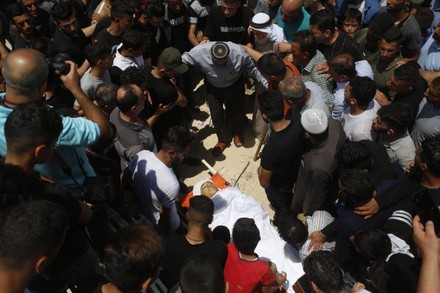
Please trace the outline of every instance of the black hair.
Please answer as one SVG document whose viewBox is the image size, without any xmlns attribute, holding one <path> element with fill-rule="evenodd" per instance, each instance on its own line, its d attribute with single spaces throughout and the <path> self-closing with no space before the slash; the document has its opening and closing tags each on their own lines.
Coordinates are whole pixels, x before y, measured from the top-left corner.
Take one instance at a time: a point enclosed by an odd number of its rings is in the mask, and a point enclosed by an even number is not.
<svg viewBox="0 0 440 293">
<path fill-rule="evenodd" d="M 411 113 L 411 110 L 407 104 L 396 103 L 392 103 L 392 104 L 382 107 L 378 110 L 377 115 L 381 121 L 388 124 L 390 128 L 392 128 L 396 133 L 396 134 L 400 135 L 406 132 L 409 126 L 413 121 Z"/>
<path fill-rule="evenodd" d="M 362 23 L 362 14 L 358 9 L 354 8 L 350 8 L 346 10 L 343 17 L 343 21 L 348 20 L 354 20 L 358 22 L 361 27 Z"/>
<path fill-rule="evenodd" d="M 60 115 L 43 103 L 31 103 L 17 106 L 7 118 L 4 128 L 7 145 L 10 150 L 17 154 L 25 154 L 30 151 L 33 147 L 39 144 L 43 144 L 49 146 L 55 142 L 60 134 L 63 127 Z"/>
<path fill-rule="evenodd" d="M 350 53 L 346 52 L 340 52 L 332 56 L 328 63 L 329 66 L 334 70 L 336 74 L 341 75 L 346 75 L 350 79 L 356 76 L 357 74 L 356 68 L 355 66 L 355 62 L 352 55 Z"/>
<path fill-rule="evenodd" d="M 422 32 L 423 32 L 430 28 L 432 23 L 434 19 L 434 12 L 428 7 L 417 7 L 417 8 L 416 12 L 414 16 L 418 23 Z"/>
<path fill-rule="evenodd" d="M 267 115 L 271 121 L 279 121 L 283 119 L 284 115 L 284 104 L 283 99 L 278 92 L 273 90 L 268 90 L 270 91 L 265 91 L 261 93 L 258 97 L 259 102 L 259 106 L 261 113 Z"/>
<path fill-rule="evenodd" d="M 104 255 L 105 275 L 111 283 L 117 287 L 121 291 L 132 291 L 137 289 L 141 289 L 141 285 L 149 278 L 155 279 L 158 273 L 163 257 L 163 241 L 157 229 L 152 225 L 144 223 L 136 223 L 125 227 L 118 231 L 112 241 L 104 250 Z"/>
<path fill-rule="evenodd" d="M 370 170 L 372 163 L 372 156 L 369 150 L 365 145 L 360 142 L 356 142 L 346 141 L 339 151 L 338 156 L 338 161 L 341 168 L 346 169 L 363 169 Z"/>
<path fill-rule="evenodd" d="M 292 38 L 292 43 L 298 43 L 300 47 L 300 50 L 305 53 L 305 52 L 309 53 L 310 58 L 313 58 L 316 54 L 317 50 L 317 46 L 316 41 L 313 34 L 308 30 L 301 30 L 294 34 Z"/>
<path fill-rule="evenodd" d="M 434 87 L 440 87 L 440 76 L 436 77 L 436 78 L 432 80 L 430 85 Z"/>
<path fill-rule="evenodd" d="M 365 231 L 360 231 L 355 234 L 354 240 L 354 244 L 358 251 L 365 257 L 370 261 L 375 261 L 384 260 L 391 252 L 391 242 L 389 237 L 384 231 L 380 229 Z"/>
<path fill-rule="evenodd" d="M 419 73 L 419 69 L 418 65 L 413 62 L 403 63 L 400 67 L 399 65 L 394 71 L 393 74 L 395 78 L 401 81 L 404 81 L 408 87 L 412 87 L 415 86 L 416 82 L 417 82 L 420 75 Z"/>
<path fill-rule="evenodd" d="M 306 227 L 301 221 L 294 217 L 288 216 L 279 219 L 277 228 L 281 238 L 294 248 L 300 250 L 303 245 L 307 240 L 308 236 L 308 232 Z"/>
<path fill-rule="evenodd" d="M 133 85 L 123 85 L 118 88 L 116 95 L 116 104 L 122 113 L 127 113 L 134 106 L 138 104 L 138 97 L 136 93 Z M 119 92 L 120 94 L 117 93 Z"/>
<path fill-rule="evenodd" d="M 65 210 L 59 205 L 55 203 L 47 201 L 34 200 L 32 201 L 23 201 L 12 207 L 2 211 L 0 223 L 0 259 L 1 265 L 13 269 L 21 269 L 28 265 L 28 261 L 35 260 L 41 256 L 52 256 L 62 244 L 66 231 L 69 226 L 69 218 Z"/>
<path fill-rule="evenodd" d="M 22 3 L 16 2 L 14 3 L 12 3 L 7 6 L 6 11 L 7 15 L 12 19 L 14 17 L 19 16 L 24 14 L 28 14 L 28 12 Z"/>
<path fill-rule="evenodd" d="M 44 194 L 45 188 L 41 181 L 36 176 L 28 174 L 20 167 L 8 164 L 0 163 L 0 210 L 4 210 L 22 201 L 42 198 Z"/>
<path fill-rule="evenodd" d="M 332 253 L 328 251 L 313 251 L 310 255 L 306 257 L 303 263 L 304 271 L 309 279 L 311 281 L 322 291 L 329 293 L 338 293 L 343 290 L 343 275 L 341 267 L 337 261 Z"/>
<path fill-rule="evenodd" d="M 183 126 L 174 126 L 169 129 L 163 137 L 162 142 L 162 148 L 166 150 L 172 149 L 175 151 L 182 152 L 194 142 L 194 138 L 189 129 Z"/>
<path fill-rule="evenodd" d="M 95 95 L 94 95 L 96 103 L 99 105 L 97 106 L 101 107 L 116 105 L 116 92 L 118 88 L 118 86 L 114 84 L 110 83 L 102 83 L 96 88 Z"/>
<path fill-rule="evenodd" d="M 139 31 L 137 30 L 126 30 L 122 36 L 122 48 L 125 49 L 138 49 L 142 47 L 143 46 L 147 47 L 149 44 L 149 38 L 147 34 Z"/>
<path fill-rule="evenodd" d="M 190 217 L 189 222 L 202 225 L 208 225 L 211 223 L 214 212 L 214 205 L 213 201 L 209 198 L 205 196 L 196 196 L 190 199 L 189 215 Z"/>
<path fill-rule="evenodd" d="M 213 293 L 224 293 L 226 288 L 223 270 L 221 265 L 217 259 L 213 255 L 206 252 L 196 252 L 189 258 L 186 261 L 180 270 L 179 279 L 180 290 L 184 293 L 204 293 L 208 292 Z"/>
<path fill-rule="evenodd" d="M 267 53 L 262 55 L 259 59 L 257 63 L 257 65 L 260 71 L 265 74 L 273 76 L 284 76 L 286 72 L 286 66 L 283 60 L 278 54 L 272 53 Z"/>
<path fill-rule="evenodd" d="M 255 223 L 254 219 L 248 218 L 239 218 L 234 225 L 232 234 L 233 242 L 239 252 L 250 255 L 254 254 L 255 249 L 261 239 L 259 230 Z"/>
<path fill-rule="evenodd" d="M 140 67 L 131 66 L 122 71 L 120 78 L 121 84 L 135 84 L 139 86 L 140 88 L 143 83 L 147 82 L 147 73 L 145 69 Z"/>
<path fill-rule="evenodd" d="M 61 2 L 55 2 L 51 9 L 51 14 L 55 21 L 59 22 L 60 21 L 64 21 L 70 18 L 71 18 L 74 13 L 74 12 L 73 8 L 69 5 L 65 3 Z"/>
<path fill-rule="evenodd" d="M 351 77 L 350 82 L 351 92 L 353 97 L 357 102 L 360 107 L 366 107 L 372 101 L 375 96 L 377 88 L 375 82 L 368 77 L 364 77 L 356 76 L 352 78 Z"/>
<path fill-rule="evenodd" d="M 132 16 L 134 14 L 134 10 L 132 6 L 125 2 L 121 1 L 113 4 L 111 8 L 110 13 L 112 20 L 114 20 L 117 18 L 121 18 L 125 16 L 126 15 Z"/>
<path fill-rule="evenodd" d="M 408 267 L 407 263 L 403 263 L 406 265 L 400 265 L 396 262 L 390 262 L 380 261 L 374 263 L 371 267 L 369 274 L 371 283 L 375 288 L 377 292 L 382 293 L 417 292 L 417 282 L 418 284 L 417 276 L 413 271 L 418 270 L 417 265 L 412 265 L 415 267 Z"/>
<path fill-rule="evenodd" d="M 395 27 L 391 27 L 383 34 L 382 38 L 388 43 L 396 43 L 399 45 L 402 43 L 403 35 L 400 29 L 399 29 Z"/>
<path fill-rule="evenodd" d="M 97 61 L 103 60 L 110 56 L 111 54 L 111 47 L 105 42 L 101 42 L 97 41 L 97 42 L 87 44 L 85 47 L 85 53 L 87 61 L 90 63 L 90 66 L 94 66 L 99 62 Z"/>
<path fill-rule="evenodd" d="M 348 169 L 343 171 L 340 177 L 340 181 L 343 194 L 349 198 L 353 203 L 357 204 L 361 204 L 366 202 L 372 198 L 374 190 L 375 190 L 372 178 L 368 173 L 362 170 L 358 169 Z"/>
<path fill-rule="evenodd" d="M 310 25 L 318 26 L 317 27 L 323 34 L 326 30 L 330 30 L 332 34 L 335 32 L 336 24 L 334 14 L 327 10 L 328 9 L 322 9 L 324 10 L 319 10 L 314 13 L 310 18 Z"/>
<path fill-rule="evenodd" d="M 427 165 L 430 173 L 437 177 L 440 177 L 440 135 L 437 135 L 437 136 L 430 138 L 425 139 L 422 143 L 421 148 L 422 148 L 421 157 L 422 161 Z"/>
<path fill-rule="evenodd" d="M 149 17 L 164 17 L 165 15 L 165 7 L 163 2 L 159 0 L 152 0 L 154 1 L 149 1 L 147 5 L 145 6 L 144 10 L 144 14 Z"/>
</svg>

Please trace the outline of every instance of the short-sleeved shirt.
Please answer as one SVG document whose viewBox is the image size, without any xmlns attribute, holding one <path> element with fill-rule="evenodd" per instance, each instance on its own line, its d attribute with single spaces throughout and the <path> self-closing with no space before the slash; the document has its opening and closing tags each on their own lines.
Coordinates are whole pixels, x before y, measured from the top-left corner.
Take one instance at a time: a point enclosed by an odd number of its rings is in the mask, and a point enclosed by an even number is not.
<svg viewBox="0 0 440 293">
<path fill-rule="evenodd" d="M 121 168 L 125 169 L 133 157 L 139 152 L 143 150 L 148 150 L 156 153 L 157 151 L 156 145 L 152 131 L 147 122 L 143 120 L 141 125 L 127 122 L 122 119 L 121 120 L 119 108 L 115 108 L 110 116 L 110 121 L 116 126 L 117 134 L 117 139 L 115 142 L 115 148 L 121 159 Z"/>
<path fill-rule="evenodd" d="M 82 168 L 88 176 L 95 176 L 95 172 L 89 162 L 83 147 L 94 144 L 99 139 L 100 133 L 99 127 L 95 122 L 81 117 L 75 118 L 61 116 L 63 127 L 62 131 L 56 143 L 56 149 L 59 154 L 72 169 L 72 175 L 80 185 L 84 184 L 86 178 L 78 163 L 78 159 L 83 163 Z M 75 196 L 80 196 L 81 191 L 77 184 L 72 180 L 71 176 L 67 175 L 63 172 L 62 167 L 58 161 L 52 156 L 48 161 L 41 165 L 36 165 L 35 169 L 44 176 L 68 188 L 71 193 Z M 4 126 L 7 118 L 13 110 L 0 105 L 0 156 L 5 156 L 7 151 L 6 139 L 4 132 Z M 4 99 L 5 93 L 0 94 L 0 102 Z"/>
<path fill-rule="evenodd" d="M 407 131 L 406 133 L 396 140 L 391 142 L 383 141 L 385 140 L 380 140 L 384 145 L 386 149 L 391 162 L 398 164 L 401 168 L 405 170 L 415 158 L 415 153 L 416 149 L 414 143 L 408 133 Z"/>
<path fill-rule="evenodd" d="M 318 47 L 319 51 L 321 51 L 327 60 L 330 60 L 332 56 L 336 55 L 338 53 L 342 52 L 346 52 L 350 53 L 353 57 L 355 62 L 365 59 L 362 51 L 358 43 L 351 37 L 345 33 L 340 30 L 338 36 L 333 44 L 329 45 L 319 44 Z"/>
<path fill-rule="evenodd" d="M 292 121 L 285 129 L 276 132 L 272 130 L 268 141 L 262 152 L 261 159 L 261 167 L 272 172 L 270 183 L 271 186 L 281 188 L 281 187 L 292 188 L 296 180 L 303 150 L 302 144 L 300 143 L 302 134 L 302 130 L 297 121 Z"/>
<path fill-rule="evenodd" d="M 236 14 L 231 17 L 225 17 L 222 7 L 213 7 L 208 17 L 204 33 L 204 36 L 208 37 L 212 41 L 229 41 L 237 44 L 241 44 L 245 45 L 250 42 L 249 36 L 247 30 L 250 22 L 253 16 L 253 12 L 249 9 L 244 7 L 240 7 Z"/>
<path fill-rule="evenodd" d="M 186 51 L 189 51 L 192 47 L 188 40 L 189 25 L 188 14 L 188 8 L 183 4 L 181 10 L 177 13 L 173 11 L 166 6 L 166 11 L 165 18 L 168 22 L 170 26 L 171 35 L 170 44 L 173 47 L 177 48 L 181 54 Z"/>
<path fill-rule="evenodd" d="M 437 136 L 440 132 L 440 108 L 434 106 L 434 104 L 430 103 L 424 97 L 419 106 L 419 110 L 416 118 L 415 123 L 411 131 L 411 137 L 414 143 L 416 148 L 420 147 L 423 141 L 429 138 Z"/>
<path fill-rule="evenodd" d="M 245 260 L 241 258 L 239 252 L 233 243 L 229 243 L 227 246 L 228 250 L 228 256 L 227 258 L 224 272 L 225 276 L 225 280 L 229 285 L 229 293 L 255 293 L 260 292 L 262 287 L 269 286 L 277 280 L 268 263 L 259 259 L 258 257 L 254 260 Z"/>
<path fill-rule="evenodd" d="M 341 122 L 343 126 L 347 139 L 354 142 L 362 140 L 366 140 L 377 141 L 377 133 L 372 130 L 372 120 L 377 116 L 377 112 L 381 107 L 373 98 L 368 105 L 367 109 L 362 112 L 361 114 L 355 115 L 350 114 L 350 107 L 346 106 L 341 116 Z"/>
<path fill-rule="evenodd" d="M 434 40 L 432 34 L 427 41 L 423 46 L 421 50 L 420 56 L 418 60 L 418 64 L 420 65 L 423 70 L 430 71 L 440 71 L 440 44 L 436 41 Z"/>
<path fill-rule="evenodd" d="M 395 27 L 399 28 L 403 35 L 402 42 L 402 57 L 409 57 L 407 50 L 421 49 L 421 30 L 419 25 L 417 21 L 414 16 L 410 15 L 405 19 L 395 26 Z"/>
<path fill-rule="evenodd" d="M 96 88 L 101 84 L 104 83 L 110 83 L 111 81 L 109 72 L 106 70 L 102 78 L 98 78 L 93 76 L 90 74 L 91 68 L 89 68 L 84 74 L 81 78 L 80 83 L 82 91 L 86 94 L 89 99 L 94 100 Z"/>
<path fill-rule="evenodd" d="M 306 11 L 304 7 L 300 8 L 302 9 L 302 15 L 299 16 L 292 21 L 288 23 L 284 23 L 281 18 L 281 4 L 280 7 L 279 7 L 275 18 L 276 24 L 282 28 L 284 32 L 285 37 L 289 43 L 291 42 L 293 35 L 297 32 L 301 30 L 308 30 L 309 28 L 310 14 Z"/>
<path fill-rule="evenodd" d="M 192 1 L 189 7 L 189 20 L 190 24 L 196 24 L 197 29 L 202 30 L 204 30 L 206 26 L 207 19 L 211 10 L 211 6 L 209 5 L 202 5 L 199 0 L 194 0 L 196 1 Z"/>
<path fill-rule="evenodd" d="M 75 37 L 67 34 L 63 31 L 59 29 L 57 29 L 54 36 L 53 44 L 56 45 L 60 52 L 66 53 L 71 59 L 74 62 L 80 67 L 86 59 L 85 52 L 85 47 L 91 40 L 85 36 L 81 29 L 78 29 L 78 36 Z"/>
<path fill-rule="evenodd" d="M 145 150 L 138 153 L 131 161 L 129 167 L 135 187 L 135 191 L 139 199 L 139 203 L 141 211 L 152 223 L 159 224 L 161 206 L 170 209 L 170 226 L 172 230 L 176 230 L 180 224 L 180 220 L 176 208 L 176 201 L 179 191 L 179 183 L 172 169 L 159 160 L 153 152 Z"/>
</svg>

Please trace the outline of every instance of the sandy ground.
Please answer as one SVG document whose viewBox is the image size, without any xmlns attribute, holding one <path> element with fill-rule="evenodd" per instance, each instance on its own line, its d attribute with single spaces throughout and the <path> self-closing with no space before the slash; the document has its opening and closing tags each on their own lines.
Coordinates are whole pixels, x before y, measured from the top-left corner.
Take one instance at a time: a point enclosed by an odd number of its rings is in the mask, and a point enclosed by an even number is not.
<svg viewBox="0 0 440 293">
<path fill-rule="evenodd" d="M 201 114 L 197 116 L 198 120 L 194 120 L 192 128 L 195 134 L 195 143 L 191 152 L 190 156 L 201 160 L 204 159 L 226 180 L 233 186 L 235 185 L 244 193 L 251 196 L 262 204 L 263 208 L 268 212 L 272 218 L 273 212 L 269 207 L 269 203 L 263 188 L 259 185 L 257 171 L 260 161 L 253 161 L 259 142 L 251 133 L 250 129 L 252 114 L 252 107 L 254 99 L 252 95 L 246 95 L 246 103 L 248 111 L 247 115 L 248 119 L 244 134 L 245 142 L 243 147 L 237 148 L 233 144 L 225 150 L 221 156 L 217 157 L 212 156 L 211 150 L 217 142 L 217 137 L 210 119 L 208 106 L 203 101 L 203 97 L 204 93 L 203 89 L 199 89 L 196 99 L 200 105 Z M 202 164 L 199 166 L 191 166 L 184 164 L 178 167 L 177 171 L 178 175 L 190 188 L 200 180 L 211 177 L 208 168 Z M 242 171 L 243 172 L 237 184 L 236 181 Z M 247 90 L 247 94 L 251 94 L 251 91 Z"/>
</svg>

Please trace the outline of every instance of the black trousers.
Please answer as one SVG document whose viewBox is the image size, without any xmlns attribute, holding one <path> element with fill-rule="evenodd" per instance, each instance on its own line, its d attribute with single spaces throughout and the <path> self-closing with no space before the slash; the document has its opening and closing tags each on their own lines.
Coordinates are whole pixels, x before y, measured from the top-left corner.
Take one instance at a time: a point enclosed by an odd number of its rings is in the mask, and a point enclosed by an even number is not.
<svg viewBox="0 0 440 293">
<path fill-rule="evenodd" d="M 215 87 L 205 80 L 207 91 L 207 95 L 206 99 L 209 107 L 212 121 L 214 125 L 215 131 L 218 137 L 218 141 L 225 143 L 229 143 L 232 139 L 232 135 L 241 135 L 243 131 L 243 127 L 246 120 L 245 113 L 245 82 L 243 77 L 240 77 L 237 81 L 230 86 L 225 88 L 219 88 Z M 230 124 L 230 130 L 227 128 Z"/>
</svg>

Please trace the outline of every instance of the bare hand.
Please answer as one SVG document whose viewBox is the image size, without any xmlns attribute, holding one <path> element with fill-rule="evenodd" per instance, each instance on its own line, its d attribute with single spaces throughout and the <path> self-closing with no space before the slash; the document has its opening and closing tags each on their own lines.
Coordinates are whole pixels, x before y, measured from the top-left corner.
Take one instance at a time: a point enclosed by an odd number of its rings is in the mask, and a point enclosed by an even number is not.
<svg viewBox="0 0 440 293">
<path fill-rule="evenodd" d="M 329 67 L 327 63 L 325 62 L 321 62 L 323 63 L 318 64 L 316 68 L 317 73 L 320 74 L 325 74 L 329 72 Z"/>
<path fill-rule="evenodd" d="M 405 172 L 408 176 L 412 175 L 415 171 L 415 160 L 413 160 L 408 166 L 405 170 Z"/>
<path fill-rule="evenodd" d="M 315 231 L 311 233 L 308 238 L 309 239 L 311 240 L 309 245 L 308 250 L 310 250 L 313 246 L 313 250 L 316 251 L 321 250 L 326 239 L 326 236 L 320 231 Z"/>
<path fill-rule="evenodd" d="M 70 65 L 70 71 L 65 75 L 61 75 L 60 78 L 63 83 L 68 90 L 72 91 L 77 89 L 80 88 L 80 81 L 79 77 L 78 72 L 77 73 L 78 68 L 77 64 L 69 60 L 68 60 L 64 62 Z"/>
<path fill-rule="evenodd" d="M 277 43 L 277 51 L 280 52 L 284 53 L 286 52 L 290 53 L 291 51 L 291 44 L 286 42 L 281 42 Z"/>
<path fill-rule="evenodd" d="M 373 197 L 370 201 L 363 205 L 356 208 L 355 210 L 355 214 L 364 217 L 364 219 L 368 219 L 375 215 L 379 211 L 379 207 L 377 202 Z"/>
<path fill-rule="evenodd" d="M 353 291 L 354 293 L 363 289 L 365 289 L 365 285 L 363 283 L 357 282 L 353 285 L 352 289 L 352 293 Z"/>
<path fill-rule="evenodd" d="M 381 92 L 377 90 L 376 93 L 375 97 L 374 98 L 382 107 L 390 104 L 391 103 L 385 95 Z"/>
<path fill-rule="evenodd" d="M 196 35 L 196 37 L 197 41 L 201 42 L 203 37 L 203 31 L 201 30 L 199 30 Z"/>
<path fill-rule="evenodd" d="M 424 260 L 433 259 L 439 260 L 440 250 L 440 239 L 436 235 L 433 222 L 428 220 L 424 227 L 418 215 L 416 215 L 413 220 L 413 237 L 416 245 L 419 251 L 419 253 Z"/>
</svg>

